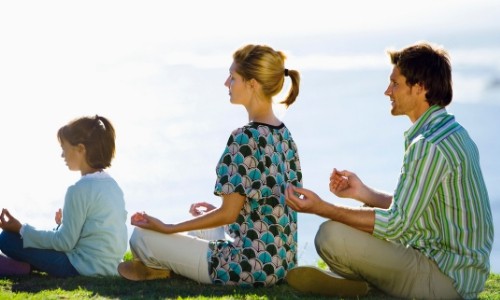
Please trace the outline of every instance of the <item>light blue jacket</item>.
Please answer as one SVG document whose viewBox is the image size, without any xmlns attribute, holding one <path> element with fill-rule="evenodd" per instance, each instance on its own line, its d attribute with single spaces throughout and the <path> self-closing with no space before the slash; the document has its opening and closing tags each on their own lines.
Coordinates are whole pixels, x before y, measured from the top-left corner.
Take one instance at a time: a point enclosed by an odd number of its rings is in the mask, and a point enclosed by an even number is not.
<svg viewBox="0 0 500 300">
<path fill-rule="evenodd" d="M 80 274 L 85 276 L 106 275 L 117 275 L 117 266 L 122 259 L 127 247 L 128 238 L 126 224 L 127 216 L 123 192 L 114 179 L 104 172 L 82 176 L 80 180 L 68 188 L 64 202 L 62 226 L 56 231 L 37 230 L 29 225 L 23 225 L 23 246 L 44 249 L 52 249 L 66 253 L 71 263 Z"/>
</svg>

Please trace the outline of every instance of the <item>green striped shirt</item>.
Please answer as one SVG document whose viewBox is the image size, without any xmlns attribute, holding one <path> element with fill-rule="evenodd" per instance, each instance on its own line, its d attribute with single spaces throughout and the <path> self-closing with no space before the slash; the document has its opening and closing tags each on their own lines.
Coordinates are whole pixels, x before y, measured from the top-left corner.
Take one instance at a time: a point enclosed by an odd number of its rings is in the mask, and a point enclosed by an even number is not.
<svg viewBox="0 0 500 300">
<path fill-rule="evenodd" d="M 453 280 L 457 292 L 464 298 L 475 298 L 482 291 L 490 269 L 489 258 L 493 241 L 493 224 L 488 195 L 480 167 L 478 149 L 464 128 L 443 108 L 432 105 L 405 134 L 405 146 L 406 150 L 399 180 L 390 209 L 375 209 L 376 218 L 373 235 L 380 238 L 391 240 L 417 249 L 436 262 L 439 268 Z"/>
</svg>

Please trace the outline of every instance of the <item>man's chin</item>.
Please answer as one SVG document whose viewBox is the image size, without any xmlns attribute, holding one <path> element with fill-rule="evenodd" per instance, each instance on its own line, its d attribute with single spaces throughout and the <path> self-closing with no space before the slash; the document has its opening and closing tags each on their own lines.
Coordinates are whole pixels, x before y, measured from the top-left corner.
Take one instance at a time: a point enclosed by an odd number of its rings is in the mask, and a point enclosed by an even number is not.
<svg viewBox="0 0 500 300">
<path fill-rule="evenodd" d="M 391 115 L 395 116 L 399 116 L 404 115 L 403 113 L 399 111 L 393 106 L 392 105 L 391 111 Z"/>
</svg>

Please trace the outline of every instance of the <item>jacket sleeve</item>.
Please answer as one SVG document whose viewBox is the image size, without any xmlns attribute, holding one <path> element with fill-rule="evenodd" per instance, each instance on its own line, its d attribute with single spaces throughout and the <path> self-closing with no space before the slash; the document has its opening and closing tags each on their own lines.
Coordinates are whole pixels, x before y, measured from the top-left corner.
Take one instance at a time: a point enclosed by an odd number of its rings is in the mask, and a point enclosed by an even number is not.
<svg viewBox="0 0 500 300">
<path fill-rule="evenodd" d="M 43 249 L 52 249 L 58 251 L 68 252 L 72 250 L 79 240 L 86 217 L 87 210 L 85 206 L 86 202 L 81 199 L 82 192 L 77 186 L 70 186 L 67 191 L 64 204 L 62 225 L 57 231 L 47 230 L 38 230 L 32 226 L 28 225 L 25 226 L 23 234 L 23 247 L 29 247 Z"/>
</svg>

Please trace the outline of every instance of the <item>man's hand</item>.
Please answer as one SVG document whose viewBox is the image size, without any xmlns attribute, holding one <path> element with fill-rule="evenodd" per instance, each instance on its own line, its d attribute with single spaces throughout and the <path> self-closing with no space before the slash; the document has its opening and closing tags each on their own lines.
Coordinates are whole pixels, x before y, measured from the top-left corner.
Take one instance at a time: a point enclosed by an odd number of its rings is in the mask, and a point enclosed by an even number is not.
<svg viewBox="0 0 500 300">
<path fill-rule="evenodd" d="M 330 178 L 330 191 L 337 196 L 343 198 L 350 198 L 361 202 L 370 207 L 375 207 L 388 209 L 392 202 L 392 195 L 387 193 L 375 190 L 365 185 L 358 177 L 355 173 L 346 170 L 340 171 L 334 169 Z"/>
<path fill-rule="evenodd" d="M 330 182 L 329 187 L 330 191 L 338 197 L 343 198 L 349 198 L 359 200 L 359 196 L 361 189 L 363 189 L 364 185 L 361 181 L 356 174 L 346 170 L 340 171 L 334 168 L 332 173 L 330 177 Z"/>
</svg>

